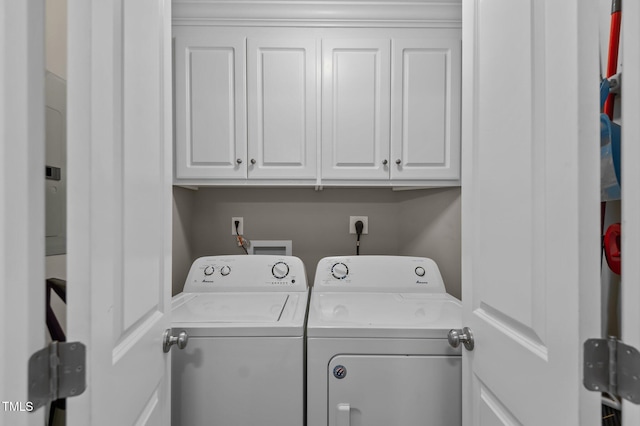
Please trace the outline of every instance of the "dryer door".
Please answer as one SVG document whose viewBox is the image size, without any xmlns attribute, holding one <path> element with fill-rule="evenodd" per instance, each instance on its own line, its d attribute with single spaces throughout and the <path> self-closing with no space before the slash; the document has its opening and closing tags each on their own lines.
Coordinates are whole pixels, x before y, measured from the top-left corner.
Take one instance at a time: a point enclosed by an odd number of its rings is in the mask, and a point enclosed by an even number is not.
<svg viewBox="0 0 640 426">
<path fill-rule="evenodd" d="M 329 426 L 356 426 L 360 425 L 375 426 L 413 426 L 419 424 L 427 426 L 461 425 L 461 357 L 457 356 L 348 355 L 338 355 L 331 360 L 328 367 L 329 396 L 328 400 Z"/>
</svg>

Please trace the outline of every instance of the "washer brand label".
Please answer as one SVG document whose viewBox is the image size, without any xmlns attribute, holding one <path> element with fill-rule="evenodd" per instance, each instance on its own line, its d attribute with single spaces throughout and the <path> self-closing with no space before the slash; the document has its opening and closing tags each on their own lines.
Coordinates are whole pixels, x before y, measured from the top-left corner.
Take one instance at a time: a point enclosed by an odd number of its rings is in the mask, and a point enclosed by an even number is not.
<svg viewBox="0 0 640 426">
<path fill-rule="evenodd" d="M 333 372 L 334 377 L 338 379 L 342 379 L 345 377 L 346 377 L 347 372 L 346 368 L 342 365 L 338 365 L 334 367 Z"/>
<path fill-rule="evenodd" d="M 427 281 L 423 281 L 417 280 L 416 283 L 417 284 L 427 285 L 428 283 Z"/>
</svg>

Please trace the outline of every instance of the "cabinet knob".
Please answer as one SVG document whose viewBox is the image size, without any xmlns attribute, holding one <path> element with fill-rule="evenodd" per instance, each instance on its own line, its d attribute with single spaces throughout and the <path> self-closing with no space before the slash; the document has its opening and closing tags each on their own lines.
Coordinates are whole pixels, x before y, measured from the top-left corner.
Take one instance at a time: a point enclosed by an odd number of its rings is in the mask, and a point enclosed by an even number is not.
<svg viewBox="0 0 640 426">
<path fill-rule="evenodd" d="M 384 165 L 387 165 L 388 163 L 388 159 L 387 161 L 386 159 L 382 161 L 383 166 Z"/>
<path fill-rule="evenodd" d="M 402 164 L 401 163 L 401 159 L 398 159 L 394 162 L 398 165 Z"/>
<path fill-rule="evenodd" d="M 236 160 L 237 164 L 241 164 L 242 163 L 242 159 L 239 158 Z"/>
<path fill-rule="evenodd" d="M 256 164 L 256 160 L 252 158 L 251 161 L 250 159 L 251 164 Z"/>
</svg>

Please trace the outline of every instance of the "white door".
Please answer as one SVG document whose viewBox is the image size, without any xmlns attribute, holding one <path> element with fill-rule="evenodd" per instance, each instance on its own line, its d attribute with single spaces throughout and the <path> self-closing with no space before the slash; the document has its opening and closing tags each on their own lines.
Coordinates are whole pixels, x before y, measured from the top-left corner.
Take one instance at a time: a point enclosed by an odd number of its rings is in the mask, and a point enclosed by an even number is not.
<svg viewBox="0 0 640 426">
<path fill-rule="evenodd" d="M 171 40 L 170 36 L 171 0 L 109 1 L 74 0 L 69 2 L 68 133 L 68 339 L 84 341 L 87 347 L 87 389 L 82 395 L 67 400 L 68 425 L 168 425 L 170 420 L 170 356 L 162 351 L 162 333 L 170 327 L 171 209 Z"/>
<path fill-rule="evenodd" d="M 25 2 L 3 1 L 0 5 L 0 242 L 0 328 L 4 334 L 0 350 L 0 426 L 42 425 L 44 421 L 44 408 L 29 414 L 27 369 L 29 356 L 45 346 L 44 291 L 45 287 L 44 168 L 44 2 Z"/>
<path fill-rule="evenodd" d="M 621 102 L 623 151 L 621 172 L 622 176 L 622 249 L 621 320 L 621 340 L 626 344 L 640 349 L 640 312 L 638 308 L 640 301 L 640 261 L 640 223 L 638 219 L 640 210 L 640 168 L 638 164 L 640 157 L 640 122 L 637 115 L 640 110 L 640 44 L 632 41 L 640 39 L 640 28 L 637 24 L 640 20 L 640 2 L 624 2 L 622 33 L 622 46 L 623 70 L 625 77 L 622 88 Z M 622 421 L 624 425 L 640 425 L 640 405 L 623 400 Z"/>
<path fill-rule="evenodd" d="M 583 0 L 488 0 L 463 1 L 463 126 L 462 237 L 463 325 L 471 327 L 475 338 L 475 350 L 463 352 L 463 417 L 465 425 L 595 425 L 600 423 L 600 394 L 586 391 L 582 384 L 582 344 L 588 337 L 600 337 L 599 268 L 599 164 L 597 3 Z"/>
</svg>

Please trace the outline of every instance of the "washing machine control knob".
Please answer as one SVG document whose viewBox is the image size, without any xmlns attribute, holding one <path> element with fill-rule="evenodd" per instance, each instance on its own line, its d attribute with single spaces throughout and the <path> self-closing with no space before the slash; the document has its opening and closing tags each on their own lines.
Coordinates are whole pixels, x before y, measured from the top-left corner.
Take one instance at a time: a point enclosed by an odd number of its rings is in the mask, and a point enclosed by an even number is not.
<svg viewBox="0 0 640 426">
<path fill-rule="evenodd" d="M 285 278 L 289 273 L 289 266 L 284 262 L 280 261 L 275 264 L 272 268 L 272 273 L 275 278 L 280 279 Z"/>
<path fill-rule="evenodd" d="M 424 268 L 420 266 L 419 266 L 415 268 L 415 272 L 417 276 L 423 277 L 424 276 L 426 272 Z"/>
<path fill-rule="evenodd" d="M 226 265 L 221 268 L 220 272 L 222 276 L 226 276 L 230 274 L 230 270 L 231 271 L 229 266 Z"/>
<path fill-rule="evenodd" d="M 214 269 L 213 266 L 206 266 L 204 270 L 204 274 L 205 276 L 209 276 L 213 274 L 214 273 Z"/>
<path fill-rule="evenodd" d="M 333 265 L 331 269 L 331 273 L 334 278 L 339 279 L 344 279 L 348 276 L 349 272 L 347 265 L 341 262 L 338 262 Z"/>
</svg>

